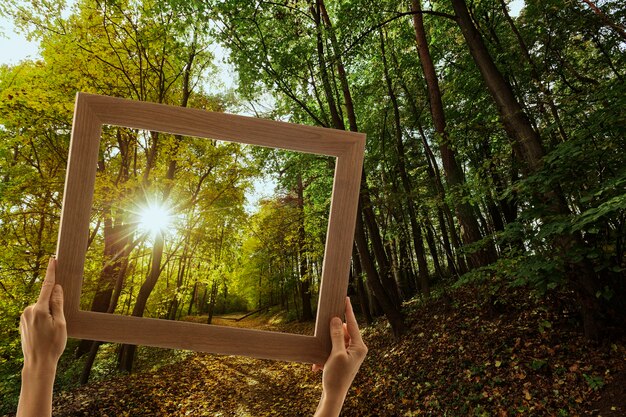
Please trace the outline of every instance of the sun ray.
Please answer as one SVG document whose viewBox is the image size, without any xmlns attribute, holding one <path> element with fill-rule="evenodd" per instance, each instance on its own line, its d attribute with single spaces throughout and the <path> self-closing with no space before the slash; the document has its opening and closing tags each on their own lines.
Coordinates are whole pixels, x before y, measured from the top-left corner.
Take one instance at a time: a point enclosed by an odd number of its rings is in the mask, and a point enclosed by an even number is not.
<svg viewBox="0 0 626 417">
<path fill-rule="evenodd" d="M 141 209 L 138 214 L 138 223 L 137 227 L 139 231 L 156 237 L 157 233 L 162 233 L 166 231 L 172 222 L 172 214 L 168 208 L 154 203 L 150 203 Z"/>
</svg>

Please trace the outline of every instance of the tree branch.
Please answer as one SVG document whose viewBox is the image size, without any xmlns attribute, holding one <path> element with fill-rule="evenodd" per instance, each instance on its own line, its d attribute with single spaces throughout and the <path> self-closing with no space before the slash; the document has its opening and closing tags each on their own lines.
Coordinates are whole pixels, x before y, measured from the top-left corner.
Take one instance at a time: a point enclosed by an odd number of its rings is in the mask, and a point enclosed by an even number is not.
<svg viewBox="0 0 626 417">
<path fill-rule="evenodd" d="M 366 37 L 373 32 L 381 28 L 387 24 L 393 21 L 406 16 L 417 14 L 428 14 L 448 18 L 456 21 L 457 17 L 458 16 L 440 12 L 429 10 L 420 10 L 416 11 L 411 11 L 403 12 L 399 13 L 394 16 L 383 21 L 376 25 L 371 27 L 359 35 L 354 42 L 353 42 L 345 49 L 338 55 L 343 55 L 349 51 L 358 44 Z"/>
</svg>

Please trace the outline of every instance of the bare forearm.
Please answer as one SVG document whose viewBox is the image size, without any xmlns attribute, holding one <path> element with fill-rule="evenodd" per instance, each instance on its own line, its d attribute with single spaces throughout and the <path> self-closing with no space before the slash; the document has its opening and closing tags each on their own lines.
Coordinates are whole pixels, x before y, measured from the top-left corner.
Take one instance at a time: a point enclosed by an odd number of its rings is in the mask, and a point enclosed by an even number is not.
<svg viewBox="0 0 626 417">
<path fill-rule="evenodd" d="M 56 365 L 52 366 L 42 366 L 40 367 L 25 365 L 22 371 L 22 383 L 19 403 L 17 413 L 17 417 L 36 417 L 51 416 L 52 412 L 52 399 L 53 387 L 56 369 Z"/>
<path fill-rule="evenodd" d="M 339 417 L 346 395 L 346 393 L 334 393 L 330 395 L 327 395 L 326 392 L 323 392 L 317 409 L 313 417 Z"/>
</svg>

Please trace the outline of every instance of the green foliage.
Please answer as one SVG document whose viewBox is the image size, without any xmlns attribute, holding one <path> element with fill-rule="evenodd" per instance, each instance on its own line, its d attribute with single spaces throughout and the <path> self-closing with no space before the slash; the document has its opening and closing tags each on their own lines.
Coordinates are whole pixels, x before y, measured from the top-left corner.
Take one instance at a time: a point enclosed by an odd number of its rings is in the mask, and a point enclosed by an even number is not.
<svg viewBox="0 0 626 417">
<path fill-rule="evenodd" d="M 602 377 L 598 376 L 592 376 L 583 373 L 583 376 L 588 385 L 592 390 L 597 391 L 602 388 L 605 384 L 604 380 Z"/>
<path fill-rule="evenodd" d="M 533 359 L 531 363 L 530 364 L 531 369 L 535 370 L 533 371 L 538 371 L 542 369 L 548 365 L 546 364 L 548 364 L 546 360 L 538 359 Z"/>
<path fill-rule="evenodd" d="M 538 329 L 540 333 L 544 334 L 547 330 L 552 328 L 552 324 L 550 321 L 546 320 L 542 320 L 539 324 Z"/>
</svg>

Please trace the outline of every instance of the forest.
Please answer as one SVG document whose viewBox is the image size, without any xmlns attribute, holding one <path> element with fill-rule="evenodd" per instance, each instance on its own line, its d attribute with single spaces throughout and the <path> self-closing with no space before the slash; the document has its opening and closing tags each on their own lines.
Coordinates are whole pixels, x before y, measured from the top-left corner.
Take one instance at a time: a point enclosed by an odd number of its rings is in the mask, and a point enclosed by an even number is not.
<svg viewBox="0 0 626 417">
<path fill-rule="evenodd" d="M 382 0 L 179 1 L 175 0 L 0 0 L 0 15 L 12 20 L 20 32 L 39 45 L 39 57 L 0 66 L 0 293 L 0 414 L 15 412 L 23 360 L 18 327 L 21 311 L 37 299 L 49 256 L 55 254 L 76 92 L 84 92 L 364 133 L 367 139 L 348 290 L 371 353 L 349 396 L 350 415 L 568 415 L 626 413 L 626 392 L 611 388 L 626 383 L 626 13 L 626 4 L 613 0 Z M 81 310 L 312 334 L 318 299 L 334 173 L 334 158 L 105 125 L 102 132 L 81 297 Z M 315 376 L 294 365 L 71 339 L 59 366 L 57 415 L 191 415 L 214 415 L 223 405 L 231 415 L 301 415 L 288 408 L 291 400 L 314 412 Z M 268 410 L 235 402 L 200 399 L 177 391 L 156 399 L 126 392 L 94 400 L 94 392 L 117 392 L 130 378 L 161 390 L 170 379 L 192 381 L 206 369 L 226 379 L 211 389 L 226 396 L 241 389 L 223 375 L 261 366 L 295 387 L 244 394 L 263 397 Z M 184 403 L 208 401 L 206 410 Z M 449 381 L 432 367 L 448 368 Z"/>
</svg>

